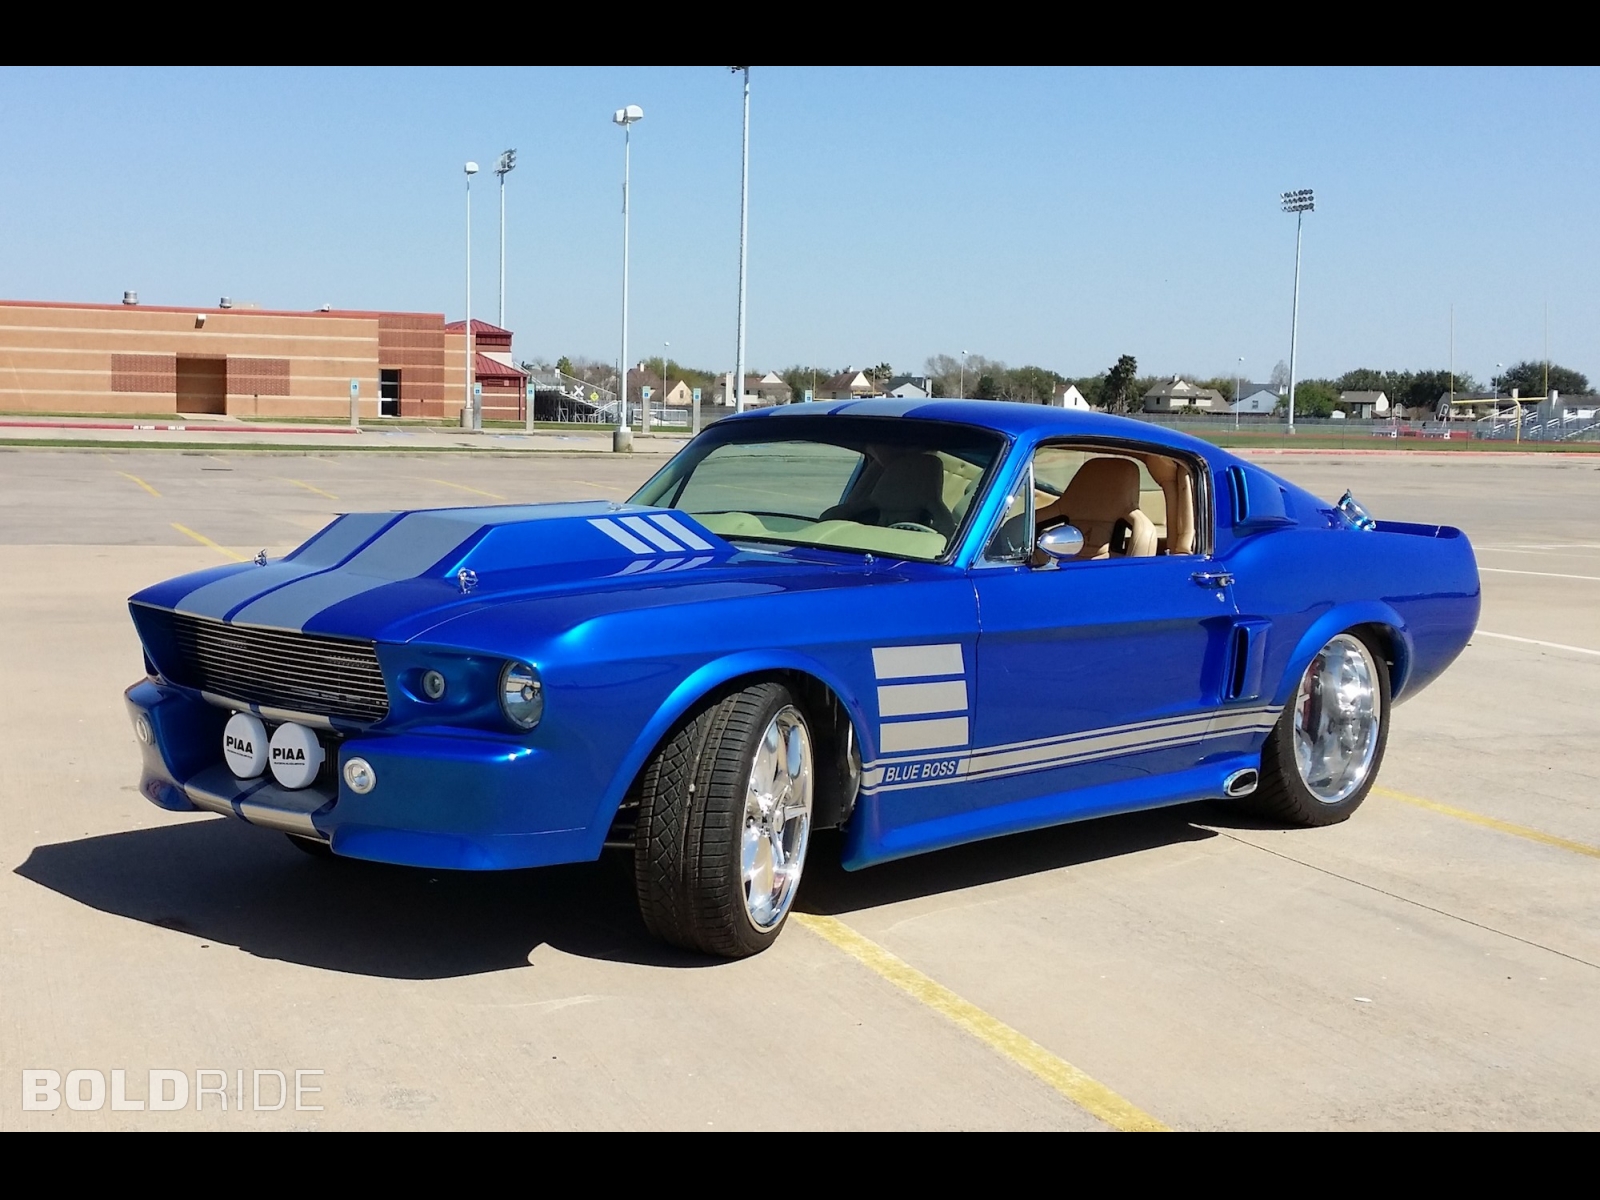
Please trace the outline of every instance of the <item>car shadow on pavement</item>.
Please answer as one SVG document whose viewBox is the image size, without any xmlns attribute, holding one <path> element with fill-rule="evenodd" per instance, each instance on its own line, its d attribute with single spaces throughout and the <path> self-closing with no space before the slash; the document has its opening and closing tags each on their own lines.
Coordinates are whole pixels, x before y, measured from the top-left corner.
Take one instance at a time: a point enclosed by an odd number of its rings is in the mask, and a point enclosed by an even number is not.
<svg viewBox="0 0 1600 1200">
<path fill-rule="evenodd" d="M 507 872 L 436 871 L 308 856 L 280 836 L 225 818 L 215 817 L 36 847 L 15 874 L 97 910 L 181 932 L 206 945 L 229 945 L 256 956 L 342 972 L 397 979 L 448 978 L 523 967 L 541 944 L 576 956 L 668 968 L 704 968 L 724 961 L 675 950 L 647 934 L 634 901 L 630 858 L 608 855 L 598 862 Z M 840 835 L 818 833 L 797 907 L 805 912 L 838 913 L 1005 880 L 1216 835 L 1191 823 L 1197 805 L 1018 834 L 849 873 L 839 868 Z"/>
<path fill-rule="evenodd" d="M 595 863 L 508 872 L 434 871 L 307 856 L 284 837 L 228 818 L 214 818 L 38 846 L 15 873 L 94 909 L 189 934 L 201 943 L 234 946 L 252 955 L 343 972 L 399 979 L 449 978 L 527 966 L 530 953 L 541 944 L 584 957 L 667 967 L 710 967 L 715 961 L 663 945 L 647 934 L 635 904 L 629 866 L 608 856 Z"/>
<path fill-rule="evenodd" d="M 1116 858 L 1173 844 L 1207 840 L 1218 835 L 1195 822 L 1210 822 L 1212 805 L 1190 804 L 1176 807 L 1084 821 L 972 843 L 851 872 L 839 867 L 839 834 L 819 833 L 814 841 L 797 907 L 802 911 L 832 915 L 1043 873 L 1102 859 Z"/>
</svg>

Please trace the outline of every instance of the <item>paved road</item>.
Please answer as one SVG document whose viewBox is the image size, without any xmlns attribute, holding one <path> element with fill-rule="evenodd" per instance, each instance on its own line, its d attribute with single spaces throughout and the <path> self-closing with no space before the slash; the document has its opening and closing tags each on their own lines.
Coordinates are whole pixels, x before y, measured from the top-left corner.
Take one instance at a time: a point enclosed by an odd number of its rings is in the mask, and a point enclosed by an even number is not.
<svg viewBox="0 0 1600 1200">
<path fill-rule="evenodd" d="M 627 495 L 652 465 L 611 459 L 201 455 L 0 451 L 0 627 L 8 633 L 0 715 L 0 979 L 0 1127 L 100 1127 L 967 1128 L 1106 1128 L 1104 1095 L 1175 1128 L 1590 1128 L 1600 1122 L 1600 929 L 1600 747 L 1600 536 L 1591 531 L 1600 465 L 1567 458 L 1261 457 L 1264 463 L 1332 498 L 1349 485 L 1381 517 L 1459 523 L 1472 534 L 1485 570 L 1482 634 L 1440 682 L 1397 712 L 1381 789 L 1350 823 L 1318 832 L 1263 829 L 1208 804 L 1013 837 L 849 875 L 830 867 L 820 843 L 800 903 L 810 925 L 791 927 L 773 951 L 747 963 L 708 963 L 659 948 L 641 930 L 621 868 L 613 862 L 502 876 L 448 875 L 306 859 L 277 836 L 219 818 L 162 814 L 135 795 L 136 761 L 118 691 L 140 668 L 122 599 L 145 582 L 261 548 L 282 549 L 346 507 Z M 127 1095 L 143 1099 L 149 1068 L 226 1071 L 229 1112 L 209 1095 L 203 1111 L 21 1111 L 23 1069 L 126 1071 Z M 250 1072 L 300 1069 L 323 1110 L 256 1111 Z"/>
</svg>

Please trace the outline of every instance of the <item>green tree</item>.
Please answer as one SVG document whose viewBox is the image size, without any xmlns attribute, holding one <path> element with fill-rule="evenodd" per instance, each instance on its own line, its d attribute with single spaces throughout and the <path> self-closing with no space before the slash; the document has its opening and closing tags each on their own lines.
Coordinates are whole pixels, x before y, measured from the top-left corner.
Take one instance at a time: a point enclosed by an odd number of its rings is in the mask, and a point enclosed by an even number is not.
<svg viewBox="0 0 1600 1200">
<path fill-rule="evenodd" d="M 1513 365 L 1495 380 L 1500 393 L 1508 395 L 1513 387 L 1517 388 L 1521 397 L 1542 397 L 1548 394 L 1545 382 L 1546 366 L 1543 362 L 1525 361 Z M 1548 390 L 1554 390 L 1564 396 L 1588 394 L 1590 382 L 1583 373 L 1551 362 L 1548 368 Z"/>
<path fill-rule="evenodd" d="M 885 361 L 867 369 L 864 373 L 874 384 L 880 386 L 894 375 L 892 365 Z"/>
<path fill-rule="evenodd" d="M 1111 411 L 1119 413 L 1134 411 L 1139 407 L 1141 394 L 1136 386 L 1138 365 L 1135 356 L 1123 354 L 1104 376 L 1103 393 L 1106 407 Z"/>
<path fill-rule="evenodd" d="M 569 357 L 564 355 L 557 359 L 555 366 L 556 370 L 569 375 L 573 374 L 573 365 Z"/>
<path fill-rule="evenodd" d="M 1298 381 L 1295 387 L 1295 411 L 1297 417 L 1316 418 L 1326 418 L 1334 411 L 1338 400 L 1338 390 L 1332 380 L 1317 379 Z"/>
<path fill-rule="evenodd" d="M 830 368 L 797 364 L 779 372 L 780 376 L 791 389 L 796 402 L 803 401 L 805 391 L 812 391 L 814 395 L 837 372 Z"/>
<path fill-rule="evenodd" d="M 1003 388 L 1004 398 L 1039 404 L 1047 404 L 1052 401 L 1056 385 L 1067 382 L 1064 377 L 1049 369 L 1033 365 L 1026 365 L 1007 371 Z"/>
</svg>

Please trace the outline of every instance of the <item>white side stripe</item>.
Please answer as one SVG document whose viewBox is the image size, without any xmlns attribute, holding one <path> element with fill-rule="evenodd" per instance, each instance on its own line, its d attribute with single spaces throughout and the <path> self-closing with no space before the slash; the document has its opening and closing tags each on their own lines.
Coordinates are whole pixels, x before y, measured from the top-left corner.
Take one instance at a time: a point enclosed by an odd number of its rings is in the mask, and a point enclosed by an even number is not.
<svg viewBox="0 0 1600 1200">
<path fill-rule="evenodd" d="M 876 647 L 872 651 L 876 678 L 880 680 L 934 676 L 961 675 L 965 669 L 961 645 L 956 643 L 918 646 Z"/>
<path fill-rule="evenodd" d="M 668 514 L 655 514 L 650 518 L 654 523 L 691 548 L 697 550 L 712 550 L 713 545 Z"/>
<path fill-rule="evenodd" d="M 634 554 L 654 554 L 651 546 L 640 540 L 613 522 L 601 519 L 588 521 L 591 525 L 617 542 Z"/>
<path fill-rule="evenodd" d="M 636 516 L 621 518 L 621 523 L 660 549 L 673 553 L 681 553 L 686 548 L 667 536 L 648 521 Z"/>
<path fill-rule="evenodd" d="M 879 712 L 881 717 L 893 717 L 965 711 L 968 707 L 967 685 L 964 679 L 941 682 L 888 685 L 878 687 Z"/>
</svg>

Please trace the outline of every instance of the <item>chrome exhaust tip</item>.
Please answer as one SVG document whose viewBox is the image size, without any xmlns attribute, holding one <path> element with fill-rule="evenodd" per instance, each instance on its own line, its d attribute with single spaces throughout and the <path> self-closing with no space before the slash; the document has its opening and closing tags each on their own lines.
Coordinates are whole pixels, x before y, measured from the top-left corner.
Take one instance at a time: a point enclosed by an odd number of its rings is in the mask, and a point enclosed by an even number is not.
<svg viewBox="0 0 1600 1200">
<path fill-rule="evenodd" d="M 1252 794 L 1257 788 L 1259 780 L 1259 773 L 1257 769 L 1247 768 L 1232 773 L 1224 779 L 1223 790 L 1227 798 L 1239 798 Z"/>
</svg>

